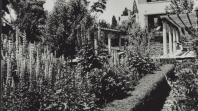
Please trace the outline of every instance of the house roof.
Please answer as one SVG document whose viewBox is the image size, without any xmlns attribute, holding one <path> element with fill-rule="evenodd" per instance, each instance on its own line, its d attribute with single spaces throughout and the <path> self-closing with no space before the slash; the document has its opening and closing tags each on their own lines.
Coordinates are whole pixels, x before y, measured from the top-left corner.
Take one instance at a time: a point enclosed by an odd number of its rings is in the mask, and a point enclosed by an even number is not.
<svg viewBox="0 0 198 111">
<path fill-rule="evenodd" d="M 168 15 L 163 15 L 159 17 L 163 20 L 166 20 L 172 24 L 173 25 L 177 27 L 178 27 L 182 28 L 183 26 L 183 28 L 188 27 L 194 26 L 194 28 L 197 24 L 197 20 L 196 13 L 185 13 L 187 14 L 182 14 Z"/>
</svg>

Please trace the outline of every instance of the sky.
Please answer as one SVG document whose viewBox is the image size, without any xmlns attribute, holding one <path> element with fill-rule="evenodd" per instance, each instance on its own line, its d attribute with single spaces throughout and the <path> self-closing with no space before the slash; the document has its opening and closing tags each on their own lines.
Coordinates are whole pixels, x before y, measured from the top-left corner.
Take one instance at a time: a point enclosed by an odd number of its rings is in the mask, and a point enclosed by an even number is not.
<svg viewBox="0 0 198 111">
<path fill-rule="evenodd" d="M 133 2 L 135 0 L 107 0 L 106 9 L 103 13 L 104 14 L 100 14 L 99 19 L 103 19 L 110 23 L 111 23 L 112 19 L 113 14 L 114 15 L 118 21 L 118 17 L 121 16 L 122 12 L 124 11 L 125 7 L 131 10 L 132 10 Z M 50 11 L 52 9 L 53 5 L 53 4 L 55 0 L 46 0 L 46 4 L 44 5 L 44 9 L 45 8 Z M 87 0 L 91 2 L 90 6 L 91 4 L 92 6 L 93 2 L 95 2 L 98 0 Z M 195 1 L 195 5 L 193 6 L 198 6 L 198 0 L 193 0 Z M 136 4 L 138 5 L 137 1 L 138 2 L 137 0 L 136 0 Z"/>
<path fill-rule="evenodd" d="M 99 19 L 103 19 L 110 23 L 111 23 L 112 16 L 114 15 L 116 18 L 117 20 L 119 16 L 121 16 L 122 13 L 126 6 L 128 9 L 132 9 L 133 1 L 134 0 L 107 0 L 106 8 L 107 9 L 103 12 L 104 13 L 99 15 Z M 55 0 L 46 0 L 46 3 L 44 4 L 44 8 L 49 11 L 51 11 L 53 7 L 54 3 Z M 95 2 L 98 0 L 87 0 L 91 2 L 90 5 L 92 5 L 94 1 Z"/>
<path fill-rule="evenodd" d="M 110 23 L 111 23 L 112 17 L 114 15 L 118 21 L 118 17 L 121 16 L 121 15 L 125 8 L 126 7 L 131 10 L 132 10 L 133 2 L 135 0 L 107 0 L 106 9 L 103 14 L 100 14 L 99 19 L 103 19 Z M 45 0 L 46 2 L 43 7 L 44 7 L 45 10 L 51 11 L 54 5 L 54 2 L 57 0 Z M 93 2 L 95 2 L 98 0 L 87 0 L 91 2 L 90 6 L 91 4 L 92 6 Z M 198 6 L 198 0 L 194 0 L 195 2 L 195 6 Z M 12 15 L 14 15 L 13 13 L 15 12 L 13 11 Z M 136 4 L 138 5 L 137 1 Z M 8 18 L 9 20 L 9 17 Z"/>
<path fill-rule="evenodd" d="M 133 0 L 107 0 L 106 9 L 99 17 L 99 19 L 103 19 L 110 23 L 111 23 L 113 14 L 116 18 L 118 21 L 118 17 L 121 16 L 121 15 L 125 8 L 126 7 L 131 10 L 133 5 Z M 97 1 L 95 0 L 89 0 L 92 1 Z"/>
</svg>

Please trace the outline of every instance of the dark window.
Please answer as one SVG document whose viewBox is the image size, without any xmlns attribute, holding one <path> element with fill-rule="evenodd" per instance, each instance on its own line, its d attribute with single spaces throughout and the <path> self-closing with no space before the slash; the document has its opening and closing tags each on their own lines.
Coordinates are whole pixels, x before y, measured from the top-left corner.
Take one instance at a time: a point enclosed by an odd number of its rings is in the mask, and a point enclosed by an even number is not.
<svg viewBox="0 0 198 111">
<path fill-rule="evenodd" d="M 162 1 L 170 1 L 168 0 L 147 0 L 147 2 L 151 2 Z"/>
<path fill-rule="evenodd" d="M 148 25 L 149 31 L 153 30 L 154 29 L 160 31 L 162 31 L 162 21 L 159 16 L 160 15 L 148 15 Z"/>
</svg>

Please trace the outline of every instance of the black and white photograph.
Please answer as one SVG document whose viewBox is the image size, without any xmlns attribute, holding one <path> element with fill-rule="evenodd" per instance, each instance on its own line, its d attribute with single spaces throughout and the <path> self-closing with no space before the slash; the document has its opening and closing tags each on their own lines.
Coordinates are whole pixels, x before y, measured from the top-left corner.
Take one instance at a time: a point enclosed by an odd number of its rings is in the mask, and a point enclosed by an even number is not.
<svg viewBox="0 0 198 111">
<path fill-rule="evenodd" d="M 1 0 L 1 105 L 1 110 L 4 111 L 198 111 L 198 0 Z"/>
</svg>

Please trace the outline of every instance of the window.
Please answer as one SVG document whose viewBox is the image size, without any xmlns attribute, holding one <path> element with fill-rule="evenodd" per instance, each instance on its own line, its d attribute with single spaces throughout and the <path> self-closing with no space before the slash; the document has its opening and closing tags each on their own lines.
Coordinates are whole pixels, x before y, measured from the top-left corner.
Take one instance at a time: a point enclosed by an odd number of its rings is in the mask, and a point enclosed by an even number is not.
<svg viewBox="0 0 198 111">
<path fill-rule="evenodd" d="M 157 29 L 158 31 L 162 31 L 162 21 L 159 16 L 161 15 L 148 15 L 148 25 L 149 31 L 154 30 L 152 29 Z M 159 26 L 160 26 L 160 27 L 159 28 Z"/>
<path fill-rule="evenodd" d="M 147 0 L 147 2 L 151 2 L 162 1 L 171 1 L 169 0 Z"/>
</svg>

